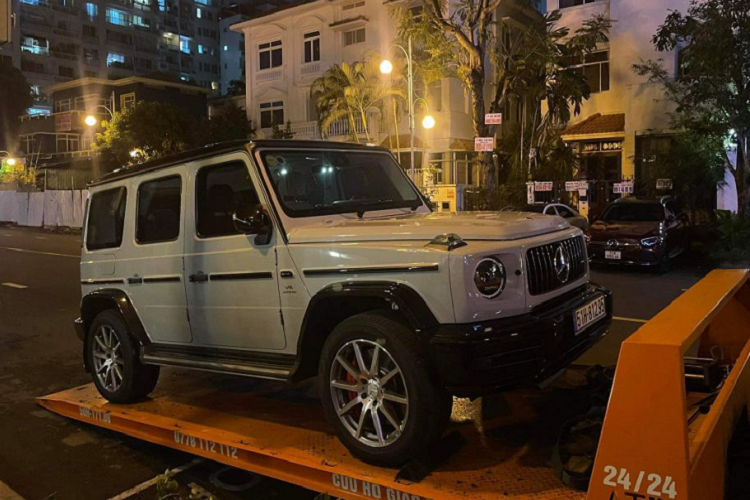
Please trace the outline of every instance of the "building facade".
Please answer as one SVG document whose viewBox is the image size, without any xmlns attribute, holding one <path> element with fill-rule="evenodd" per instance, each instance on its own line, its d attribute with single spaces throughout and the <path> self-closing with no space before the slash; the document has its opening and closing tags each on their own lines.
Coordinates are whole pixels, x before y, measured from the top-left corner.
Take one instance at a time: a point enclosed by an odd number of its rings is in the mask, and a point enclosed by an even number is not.
<svg viewBox="0 0 750 500">
<path fill-rule="evenodd" d="M 623 0 L 547 0 L 547 11 L 560 9 L 562 16 L 560 23 L 574 31 L 586 20 L 596 15 L 604 16 L 612 21 L 608 44 L 601 46 L 599 50 L 574 66 L 586 75 L 592 90 L 591 98 L 583 103 L 582 113 L 574 118 L 563 133 L 563 138 L 576 147 L 581 156 L 579 177 L 590 181 L 589 200 L 593 211 L 602 206 L 613 197 L 612 183 L 625 180 L 642 179 L 649 177 L 648 156 L 668 150 L 675 132 L 670 127 L 670 113 L 674 107 L 665 99 L 662 87 L 633 72 L 632 66 L 640 61 L 662 59 L 664 67 L 671 74 L 678 75 L 678 53 L 657 53 L 650 41 L 670 10 L 686 11 L 690 0 L 627 1 Z"/>
<path fill-rule="evenodd" d="M 219 22 L 220 44 L 220 87 L 221 95 L 227 95 L 230 91 L 231 84 L 235 81 L 244 82 L 246 69 L 245 62 L 245 51 L 244 36 L 242 32 L 238 32 L 230 29 L 232 25 L 237 24 L 247 19 L 248 16 L 241 14 L 234 14 L 226 17 L 222 17 Z"/>
<path fill-rule="evenodd" d="M 324 136 L 333 140 L 347 141 L 352 137 L 351 125 L 346 119 L 335 122 L 321 132 L 311 86 L 332 65 L 365 60 L 370 54 L 379 53 L 383 58 L 396 59 L 403 55 L 393 44 L 396 40 L 395 23 L 388 6 L 396 4 L 405 8 L 420 7 L 419 2 L 384 2 L 380 0 L 314 0 L 309 2 L 268 12 L 235 25 L 232 29 L 245 35 L 246 110 L 261 137 L 270 137 L 273 124 L 283 125 L 290 121 L 296 139 L 317 139 Z M 417 116 L 415 139 L 416 151 L 415 168 L 424 174 L 429 171 L 431 180 L 438 184 L 470 185 L 477 184 L 478 171 L 472 161 L 474 142 L 469 96 L 458 78 L 443 78 L 418 95 L 427 101 L 429 114 L 435 118 L 436 126 L 428 131 L 420 126 L 422 115 Z M 388 123 L 373 109 L 367 118 L 371 142 L 388 147 L 399 154 L 402 166 L 410 168 L 408 117 L 403 116 L 398 124 Z M 503 4 L 503 11 L 498 11 L 497 19 L 512 19 L 516 25 L 523 26 L 535 12 L 530 13 Z M 366 142 L 362 120 L 354 118 L 354 133 L 361 142 Z M 507 24 L 498 22 L 492 29 L 502 30 Z M 501 33 L 497 30 L 495 39 L 502 40 Z M 491 79 L 488 74 L 488 93 Z"/>
<path fill-rule="evenodd" d="M 22 70 L 37 97 L 32 113 L 51 113 L 53 104 L 45 89 L 54 85 L 82 78 L 116 79 L 131 76 L 143 76 L 157 72 L 166 73 L 187 82 L 193 82 L 203 87 L 218 90 L 220 86 L 218 0 L 12 0 L 17 21 L 12 34 L 12 42 L 0 48 L 0 57 L 9 61 Z"/>
</svg>

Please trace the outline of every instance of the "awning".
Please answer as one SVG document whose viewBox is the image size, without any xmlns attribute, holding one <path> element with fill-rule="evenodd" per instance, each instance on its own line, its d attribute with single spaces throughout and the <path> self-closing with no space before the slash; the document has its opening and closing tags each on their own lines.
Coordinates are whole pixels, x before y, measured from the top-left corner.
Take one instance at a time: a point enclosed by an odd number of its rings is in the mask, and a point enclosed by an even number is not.
<svg viewBox="0 0 750 500">
<path fill-rule="evenodd" d="M 605 114 L 597 113 L 578 123 L 570 126 L 562 133 L 562 138 L 567 141 L 585 140 L 599 138 L 615 138 L 624 137 L 625 117 L 625 113 L 613 114 Z"/>
</svg>

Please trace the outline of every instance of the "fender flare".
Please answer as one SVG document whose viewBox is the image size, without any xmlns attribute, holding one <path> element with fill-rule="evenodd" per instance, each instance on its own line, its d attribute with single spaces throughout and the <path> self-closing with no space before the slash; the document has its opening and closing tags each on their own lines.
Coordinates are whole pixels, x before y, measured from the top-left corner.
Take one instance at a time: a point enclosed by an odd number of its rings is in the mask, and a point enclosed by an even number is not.
<svg viewBox="0 0 750 500">
<path fill-rule="evenodd" d="M 81 318 L 86 334 L 95 316 L 106 309 L 115 309 L 120 313 L 135 341 L 142 347 L 149 346 L 151 342 L 135 309 L 129 296 L 122 289 L 99 289 L 86 294 L 81 301 Z"/>
</svg>

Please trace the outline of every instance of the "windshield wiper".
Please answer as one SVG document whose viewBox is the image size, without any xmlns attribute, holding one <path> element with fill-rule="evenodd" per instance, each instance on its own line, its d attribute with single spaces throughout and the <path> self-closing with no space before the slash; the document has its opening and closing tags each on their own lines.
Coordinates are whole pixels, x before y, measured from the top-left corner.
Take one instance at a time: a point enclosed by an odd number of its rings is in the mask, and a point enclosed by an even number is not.
<svg viewBox="0 0 750 500">
<path fill-rule="evenodd" d="M 387 203 L 393 203 L 394 200 L 390 199 L 363 199 L 359 200 L 341 200 L 335 201 L 332 205 L 337 207 L 342 206 L 346 207 L 350 206 L 354 207 L 358 207 L 356 211 L 357 216 L 361 219 L 364 215 L 368 209 L 365 207 Z"/>
</svg>

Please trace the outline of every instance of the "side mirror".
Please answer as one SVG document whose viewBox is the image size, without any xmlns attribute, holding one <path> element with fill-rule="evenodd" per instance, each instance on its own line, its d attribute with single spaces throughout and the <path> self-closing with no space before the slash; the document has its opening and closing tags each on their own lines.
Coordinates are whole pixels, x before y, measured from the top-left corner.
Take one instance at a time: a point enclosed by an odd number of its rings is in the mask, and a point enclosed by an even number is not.
<svg viewBox="0 0 750 500">
<path fill-rule="evenodd" d="M 241 233 L 249 235 L 256 235 L 255 242 L 258 245 L 265 245 L 269 243 L 271 238 L 273 226 L 270 218 L 262 206 L 259 204 L 238 208 L 233 215 L 233 221 L 235 229 Z"/>
</svg>

